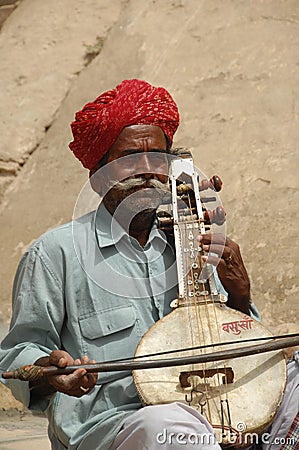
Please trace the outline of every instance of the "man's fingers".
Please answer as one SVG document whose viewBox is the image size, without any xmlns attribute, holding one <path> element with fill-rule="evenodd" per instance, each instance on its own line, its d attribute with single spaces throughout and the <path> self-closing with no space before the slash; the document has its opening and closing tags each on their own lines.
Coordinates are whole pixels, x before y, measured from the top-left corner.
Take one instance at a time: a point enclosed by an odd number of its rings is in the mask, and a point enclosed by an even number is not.
<svg viewBox="0 0 299 450">
<path fill-rule="evenodd" d="M 49 377 L 49 383 L 55 387 L 59 391 L 72 396 L 79 397 L 91 391 L 95 385 L 97 380 L 97 374 L 88 373 L 84 367 L 80 368 L 80 365 L 95 363 L 95 360 L 90 361 L 87 355 L 81 357 L 74 360 L 69 354 L 63 351 L 54 351 L 51 355 L 51 364 L 55 364 L 59 367 L 64 367 L 71 364 L 79 366 L 72 374 Z"/>
<path fill-rule="evenodd" d="M 81 359 L 81 364 L 89 364 L 90 362 L 89 357 L 86 355 L 84 355 Z"/>
<path fill-rule="evenodd" d="M 73 358 L 65 351 L 59 350 L 55 350 L 50 354 L 49 359 L 50 366 L 51 365 L 55 365 L 59 367 L 65 367 L 65 366 L 73 364 L 74 362 Z"/>
<path fill-rule="evenodd" d="M 72 373 L 73 374 L 68 375 L 68 377 L 71 377 L 70 380 L 76 382 L 82 379 L 86 374 L 86 369 L 82 368 L 79 368 Z"/>
<path fill-rule="evenodd" d="M 59 359 L 55 365 L 57 365 L 59 367 L 63 368 L 67 366 L 68 364 L 68 362 L 66 358 L 63 357 Z"/>
<path fill-rule="evenodd" d="M 86 370 L 83 368 L 79 368 L 71 374 L 67 375 L 61 375 L 50 377 L 49 378 L 53 385 L 54 383 L 59 387 L 60 391 L 62 389 L 70 389 L 76 386 L 77 385 L 79 385 L 82 379 L 86 374 Z"/>
<path fill-rule="evenodd" d="M 219 256 L 217 257 L 221 257 L 224 259 L 228 258 L 231 254 L 231 249 L 222 245 L 214 244 L 210 244 L 212 245 L 203 245 L 203 250 L 210 253 L 214 253 Z"/>
<path fill-rule="evenodd" d="M 207 233 L 208 234 L 199 235 L 198 237 L 198 241 L 202 243 L 204 246 L 204 244 L 209 245 L 212 243 L 214 244 L 218 244 L 224 246 L 226 243 L 228 239 L 226 236 L 220 233 L 215 233 L 211 234 Z"/>
<path fill-rule="evenodd" d="M 204 263 L 208 263 L 213 265 L 216 266 L 221 263 L 221 258 L 217 257 L 219 256 L 210 255 L 208 256 L 202 256 L 202 260 Z"/>
</svg>

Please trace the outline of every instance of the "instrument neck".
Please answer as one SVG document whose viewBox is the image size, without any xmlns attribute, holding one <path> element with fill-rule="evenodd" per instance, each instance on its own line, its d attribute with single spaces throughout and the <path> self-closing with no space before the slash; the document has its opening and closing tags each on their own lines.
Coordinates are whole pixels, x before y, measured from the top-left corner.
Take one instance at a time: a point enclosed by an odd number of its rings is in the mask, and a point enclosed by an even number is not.
<svg viewBox="0 0 299 450">
<path fill-rule="evenodd" d="M 206 233 L 203 210 L 199 192 L 198 179 L 198 175 L 195 171 L 192 158 L 185 158 L 172 161 L 171 173 L 170 177 L 172 194 L 173 224 L 178 276 L 178 294 L 177 307 L 204 303 L 214 301 L 219 294 L 217 290 L 214 270 L 212 266 L 208 264 L 203 264 L 202 258 L 203 252 L 197 237 Z M 182 183 L 177 180 L 183 175 L 189 183 Z"/>
</svg>

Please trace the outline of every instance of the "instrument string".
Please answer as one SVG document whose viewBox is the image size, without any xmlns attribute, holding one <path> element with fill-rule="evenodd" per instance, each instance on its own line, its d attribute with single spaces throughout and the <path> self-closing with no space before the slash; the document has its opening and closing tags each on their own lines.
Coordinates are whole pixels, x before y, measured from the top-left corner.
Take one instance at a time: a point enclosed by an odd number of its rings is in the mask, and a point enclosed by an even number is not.
<svg viewBox="0 0 299 450">
<path fill-rule="evenodd" d="M 184 274 L 186 281 L 185 287 L 186 285 L 185 297 L 187 300 L 188 305 L 187 312 L 189 319 L 189 325 L 190 337 L 192 348 L 197 342 L 195 337 L 196 331 L 194 328 L 194 323 L 192 312 L 194 310 L 197 317 L 196 302 L 194 286 L 194 280 L 192 264 L 192 251 L 195 255 L 194 242 L 194 233 L 193 222 L 188 220 L 188 216 L 182 215 L 182 220 L 184 239 L 184 245 L 188 245 L 188 251 L 184 260 Z M 192 401 L 192 393 L 196 387 L 193 376 L 191 379 L 191 387 L 190 404 Z M 187 192 L 187 197 L 189 205 L 189 208 L 192 214 L 190 198 L 189 192 Z M 198 316 L 195 321 L 197 326 L 197 336 L 199 336 Z M 194 371 L 194 364 L 191 365 L 191 370 Z M 192 238 L 192 246 L 190 246 L 190 241 Z M 194 350 L 192 350 L 192 355 L 194 355 Z M 188 401 L 187 397 L 184 398 Z"/>
<path fill-rule="evenodd" d="M 192 290 L 190 287 L 189 281 L 193 282 L 193 280 L 189 280 L 189 265 L 190 255 L 191 249 L 189 245 L 187 225 L 186 216 L 184 216 L 184 210 L 182 214 L 178 214 L 180 222 L 179 228 L 181 236 L 181 241 L 185 247 L 182 250 L 185 257 L 183 260 L 183 272 L 185 280 L 184 284 L 185 288 L 184 296 L 188 303 L 187 308 L 187 312 L 189 319 L 189 325 L 190 340 L 193 348 L 196 341 L 194 335 L 193 322 L 192 313 L 191 315 L 193 300 L 192 294 Z M 189 401 L 187 395 L 185 397 L 186 401 L 190 403 L 192 402 L 192 392 L 194 388 L 194 381 L 191 377 L 191 393 Z M 194 370 L 194 364 L 191 365 L 192 370 Z M 192 277 L 192 268 L 191 270 L 191 279 Z M 194 356 L 194 352 L 192 349 L 192 353 Z M 191 308 L 188 307 L 190 303 Z"/>
<path fill-rule="evenodd" d="M 214 281 L 214 284 L 213 290 L 211 286 L 211 276 L 213 279 L 213 271 L 211 272 L 208 264 L 204 265 L 200 256 L 203 252 L 201 248 L 201 252 L 197 254 L 197 261 L 202 279 L 201 287 L 202 287 L 201 291 L 199 295 L 203 294 L 204 300 L 204 308 L 206 320 L 208 327 L 209 338 L 210 342 L 214 343 L 215 339 L 211 317 L 209 303 L 212 303 L 212 309 L 214 313 L 214 319 L 216 323 L 216 333 L 218 336 L 218 344 L 220 341 L 220 334 L 216 311 L 214 296 L 215 292 L 214 291 L 216 286 Z M 198 179 L 194 180 L 195 176 L 194 173 L 192 177 L 193 190 L 195 197 L 198 225 L 200 234 L 205 234 L 207 228 L 204 221 L 203 204 L 199 195 Z M 220 378 L 220 374 L 217 366 L 216 372 L 216 376 L 218 384 L 217 394 L 218 394 L 220 405 L 222 404 L 222 398 Z M 228 401 L 227 390 L 227 384 L 226 369 L 225 372 L 225 392 L 226 402 Z M 194 272 L 192 272 L 194 286 L 195 304 L 197 299 L 194 278 Z M 188 192 L 189 207 L 192 211 L 192 206 L 189 193 Z M 199 314 L 200 301 L 198 307 L 196 310 Z M 204 375 L 205 386 L 207 386 L 206 378 Z M 201 321 L 201 327 L 203 330 L 202 323 L 202 318 Z M 206 344 L 206 340 L 204 336 L 204 341 Z M 202 227 L 200 221 L 200 220 L 202 220 Z M 195 248 L 194 241 L 193 241 L 193 245 Z M 206 402 L 209 406 L 209 401 Z M 199 281 L 200 277 L 196 280 Z"/>
<path fill-rule="evenodd" d="M 149 353 L 142 355 L 134 356 L 134 358 L 129 357 L 127 358 L 118 359 L 114 360 L 110 360 L 109 362 L 122 362 L 129 361 L 133 362 L 140 359 L 148 358 L 154 356 L 160 356 L 177 353 L 188 352 L 196 350 L 200 350 L 213 347 L 231 345 L 235 345 L 237 341 L 227 341 L 223 342 L 215 343 L 210 344 L 184 348 L 180 349 L 166 350 L 162 352 Z M 299 333 L 290 334 L 271 336 L 263 337 L 247 339 L 238 341 L 238 345 L 242 346 L 245 343 L 268 340 L 269 341 L 278 339 L 293 338 L 299 338 Z"/>
<path fill-rule="evenodd" d="M 187 307 L 186 311 L 189 324 L 188 330 L 190 335 L 184 337 L 191 342 L 191 353 L 194 357 L 194 351 L 193 349 L 196 342 L 195 336 L 195 332 L 193 324 L 192 310 L 193 310 L 192 306 L 195 306 L 193 297 L 194 295 L 194 282 L 192 268 L 190 267 L 191 253 L 193 250 L 191 245 L 190 247 L 190 232 L 193 233 L 193 225 L 191 220 L 189 224 L 188 215 L 185 215 L 187 202 L 183 200 L 181 206 L 179 202 L 173 202 L 177 210 L 177 219 L 179 236 L 180 246 L 180 253 L 182 270 L 183 284 L 183 293 L 179 292 L 179 297 L 182 297 L 183 303 L 181 303 Z M 193 377 L 189 377 L 188 381 L 192 387 L 189 398 L 187 393 L 185 396 L 185 400 L 190 406 L 193 400 L 194 382 Z M 193 362 L 191 365 L 191 371 L 195 370 Z M 189 195 L 187 189 L 186 193 L 190 203 Z M 191 222 L 191 228 L 189 227 Z M 176 183 L 176 188 L 178 187 Z M 190 274 L 191 280 L 189 277 Z"/>
<path fill-rule="evenodd" d="M 203 266 L 201 257 L 202 249 L 200 253 L 197 250 L 198 246 L 195 242 L 195 228 L 194 224 L 198 223 L 199 232 L 202 234 L 206 232 L 205 226 L 201 227 L 199 217 L 203 217 L 202 205 L 201 200 L 196 209 L 196 223 L 192 212 L 192 204 L 190 196 L 190 191 L 188 191 L 187 196 L 190 212 L 191 210 L 191 226 L 189 226 L 189 234 L 187 224 L 185 224 L 185 237 L 192 241 L 192 245 L 194 254 L 195 268 L 192 262 L 191 253 L 189 260 L 189 266 L 191 262 L 191 266 L 190 271 L 186 266 L 186 277 L 189 272 L 191 276 L 192 293 L 191 304 L 193 303 L 195 312 L 197 328 L 197 336 L 202 338 L 205 346 L 206 344 L 206 337 L 204 333 L 204 330 L 202 314 L 203 309 L 200 302 L 203 295 L 204 301 L 204 308 L 206 319 L 208 325 L 209 341 L 213 343 L 214 339 L 212 335 L 212 325 L 209 312 L 209 302 L 212 298 L 213 310 L 215 310 L 214 300 L 210 282 L 210 275 L 206 265 L 205 271 L 207 276 L 203 278 L 200 289 L 196 289 L 200 278 L 199 274 L 203 274 Z M 206 376 L 207 365 L 203 363 L 204 369 L 203 368 L 206 403 L 209 411 L 209 415 L 211 418 L 210 405 L 208 398 L 208 384 Z M 222 401 L 220 382 L 220 375 L 217 367 L 216 373 L 218 384 L 218 394 L 220 405 Z M 220 336 L 217 318 L 216 319 L 216 323 L 218 338 L 218 342 L 220 342 Z M 196 188 L 193 178 L 193 193 Z M 192 343 L 194 346 L 194 337 L 192 333 Z M 199 296 L 199 303 L 197 300 L 197 296 Z M 195 274 L 197 274 L 196 281 L 195 280 Z M 199 206 L 202 210 L 198 210 Z M 191 324 L 194 321 L 190 320 Z M 190 247 L 190 254 L 191 252 L 191 245 Z"/>
<path fill-rule="evenodd" d="M 221 342 L 209 344 L 190 347 L 179 349 L 167 350 L 162 352 L 158 352 L 150 354 L 140 355 L 136 356 L 133 358 L 129 357 L 127 358 L 123 358 L 119 360 L 112 360 L 109 362 L 126 361 L 134 361 L 137 359 L 155 356 L 161 356 L 176 353 L 187 352 L 220 346 L 224 346 L 233 344 L 235 345 L 237 341 L 224 341 L 226 342 Z M 272 336 L 263 337 L 246 339 L 238 341 L 238 344 L 241 345 L 245 343 L 252 342 L 268 340 L 282 339 L 287 338 L 291 338 L 293 337 L 298 339 L 299 335 L 297 332 L 292 334 L 288 334 Z"/>
<path fill-rule="evenodd" d="M 210 311 L 209 303 L 212 302 L 212 309 L 214 314 L 214 318 L 216 325 L 216 332 L 218 336 L 218 342 L 220 342 L 220 336 L 214 298 L 210 280 L 213 275 L 213 270 L 211 273 L 208 263 L 203 264 L 201 258 L 201 273 L 203 278 L 204 284 L 205 313 L 208 326 L 208 330 L 211 342 L 214 348 L 215 337 L 213 334 L 213 326 L 211 318 Z M 220 374 L 217 366 L 216 371 L 216 377 L 218 385 L 217 391 L 217 395 L 212 399 L 217 410 L 218 409 L 216 404 L 218 396 L 219 405 L 222 405 L 221 382 Z M 204 224 L 204 233 L 206 233 L 206 228 Z M 209 400 L 207 400 L 207 401 L 209 405 Z M 201 207 L 202 209 L 202 202 Z"/>
<path fill-rule="evenodd" d="M 193 220 L 192 209 L 192 205 L 190 195 L 188 191 L 188 198 L 189 208 L 191 212 L 192 234 L 192 243 L 194 251 L 194 255 L 195 267 L 191 267 L 191 271 L 194 300 L 194 307 L 196 319 L 197 329 L 197 335 L 200 341 L 200 337 L 205 346 L 206 344 L 206 337 L 204 331 L 204 322 L 202 312 L 202 305 L 200 304 L 202 293 L 204 297 L 205 305 L 206 312 L 205 312 L 208 323 L 209 330 L 210 336 L 210 342 L 212 342 L 211 337 L 211 332 L 208 313 L 207 308 L 207 303 L 206 288 L 205 284 L 200 283 L 201 287 L 199 289 L 196 287 L 199 287 L 200 275 L 202 272 L 202 261 L 200 256 L 201 254 L 198 250 L 198 244 L 196 243 L 195 228 L 194 226 L 196 222 L 198 226 L 198 231 L 201 232 L 200 221 L 199 216 L 199 212 L 196 207 L 196 221 Z M 208 390 L 208 384 L 206 374 L 207 366 L 206 362 L 203 366 L 204 393 L 210 421 L 211 419 L 211 413 Z M 196 281 L 195 280 L 195 273 L 197 274 Z M 193 181 L 193 188 L 196 188 Z M 201 202 L 200 205 L 201 208 Z"/>
<path fill-rule="evenodd" d="M 229 410 L 228 392 L 227 377 L 227 362 L 223 360 L 222 364 L 225 370 L 224 383 L 224 391 L 225 403 L 227 407 L 227 413 Z M 214 297 L 212 293 L 211 292 L 212 304 L 213 308 L 214 318 L 216 325 L 216 333 L 218 337 L 218 343 L 222 342 L 221 341 L 219 326 L 219 323 L 217 315 L 217 306 L 215 303 Z M 218 368 L 219 363 L 216 363 L 217 368 L 218 380 L 219 391 L 220 403 L 223 406 L 224 401 L 222 397 L 223 395 L 221 391 L 221 386 L 220 377 L 219 370 L 218 372 L 219 366 Z M 229 423 L 230 423 L 229 415 L 227 418 Z M 223 434 L 224 432 L 224 423 L 223 425 Z M 210 283 L 210 278 L 209 280 L 209 285 Z M 213 273 L 210 275 L 213 276 Z M 215 350 L 215 345 L 214 348 Z"/>
<path fill-rule="evenodd" d="M 210 296 L 212 303 L 212 309 L 216 326 L 216 334 L 218 339 L 218 343 L 222 342 L 221 341 L 218 316 L 217 315 L 217 309 L 218 307 L 215 302 L 214 291 L 216 286 L 215 279 L 214 270 L 218 270 L 213 268 L 209 274 L 208 272 L 208 283 Z M 223 395 L 225 399 L 225 403 L 227 406 L 227 420 L 230 425 L 229 408 L 228 390 L 227 375 L 227 362 L 223 360 L 223 364 L 225 375 L 222 379 L 224 379 L 224 393 L 222 393 L 222 389 L 223 383 L 220 381 L 219 365 L 220 364 L 216 363 L 217 368 L 218 388 L 219 395 L 220 405 L 223 405 Z M 211 285 L 211 280 L 213 283 L 213 288 Z M 211 329 L 211 325 L 209 323 L 209 329 Z M 214 340 L 215 342 L 215 335 Z M 211 228 L 210 231 L 211 233 Z M 224 433 L 224 428 L 223 431 Z"/>
</svg>

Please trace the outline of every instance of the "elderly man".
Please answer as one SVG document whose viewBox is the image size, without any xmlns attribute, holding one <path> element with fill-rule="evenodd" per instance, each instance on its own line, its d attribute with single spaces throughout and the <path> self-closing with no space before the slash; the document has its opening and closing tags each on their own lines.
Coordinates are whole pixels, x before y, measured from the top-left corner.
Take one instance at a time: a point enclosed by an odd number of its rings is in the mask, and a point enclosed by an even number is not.
<svg viewBox="0 0 299 450">
<path fill-rule="evenodd" d="M 13 312 L 10 330 L 1 347 L 0 358 L 1 370 L 10 370 L 28 364 L 64 366 L 132 357 L 141 338 L 151 325 L 170 312 L 170 303 L 177 295 L 173 241 L 156 228 L 154 219 L 160 196 L 167 188 L 167 158 L 179 120 L 177 105 L 167 91 L 139 80 L 125 80 L 113 90 L 104 93 L 77 113 L 72 128 L 74 139 L 70 146 L 75 155 L 90 172 L 92 188 L 104 198 L 98 209 L 71 223 L 59 227 L 44 234 L 27 250 L 18 267 L 13 290 Z M 213 434 L 211 426 L 199 412 L 181 403 L 142 407 L 130 372 L 111 372 L 99 375 L 88 373 L 81 367 L 71 374 L 48 377 L 41 382 L 24 383 L 16 380 L 6 382 L 16 397 L 32 410 L 44 410 L 49 420 L 49 435 L 53 449 L 94 450 L 182 448 L 179 442 L 161 444 L 157 438 L 164 428 L 174 435 Z M 218 245 L 222 247 L 216 262 L 219 276 L 218 283 L 220 291 L 224 287 L 230 306 L 248 314 L 255 314 L 254 307 L 250 300 L 249 280 L 237 244 L 230 240 L 217 237 L 213 249 L 217 253 Z M 207 251 L 211 248 L 210 236 L 205 236 L 202 241 Z M 213 441 L 208 448 L 219 450 L 219 444 Z"/>
</svg>

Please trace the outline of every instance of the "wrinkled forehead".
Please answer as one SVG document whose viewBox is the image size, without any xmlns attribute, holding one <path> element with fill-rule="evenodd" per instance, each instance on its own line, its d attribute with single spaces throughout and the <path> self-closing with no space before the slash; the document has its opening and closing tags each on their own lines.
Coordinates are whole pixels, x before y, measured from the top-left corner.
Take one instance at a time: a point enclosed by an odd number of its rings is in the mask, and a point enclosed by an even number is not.
<svg viewBox="0 0 299 450">
<path fill-rule="evenodd" d="M 160 127 L 152 125 L 141 125 L 132 125 L 124 128 L 110 148 L 109 151 L 110 156 L 115 155 L 120 151 L 124 149 L 136 148 L 144 151 L 148 151 L 158 149 L 162 149 L 166 150 L 167 146 L 167 140 L 165 135 L 163 131 Z"/>
<path fill-rule="evenodd" d="M 91 175 L 109 162 L 134 154 L 144 152 L 167 152 L 170 146 L 166 137 L 163 131 L 160 127 L 152 125 L 137 124 L 125 127 L 124 127 L 119 135 L 106 154 L 90 172 Z M 126 165 L 129 163 L 127 158 Z"/>
</svg>

